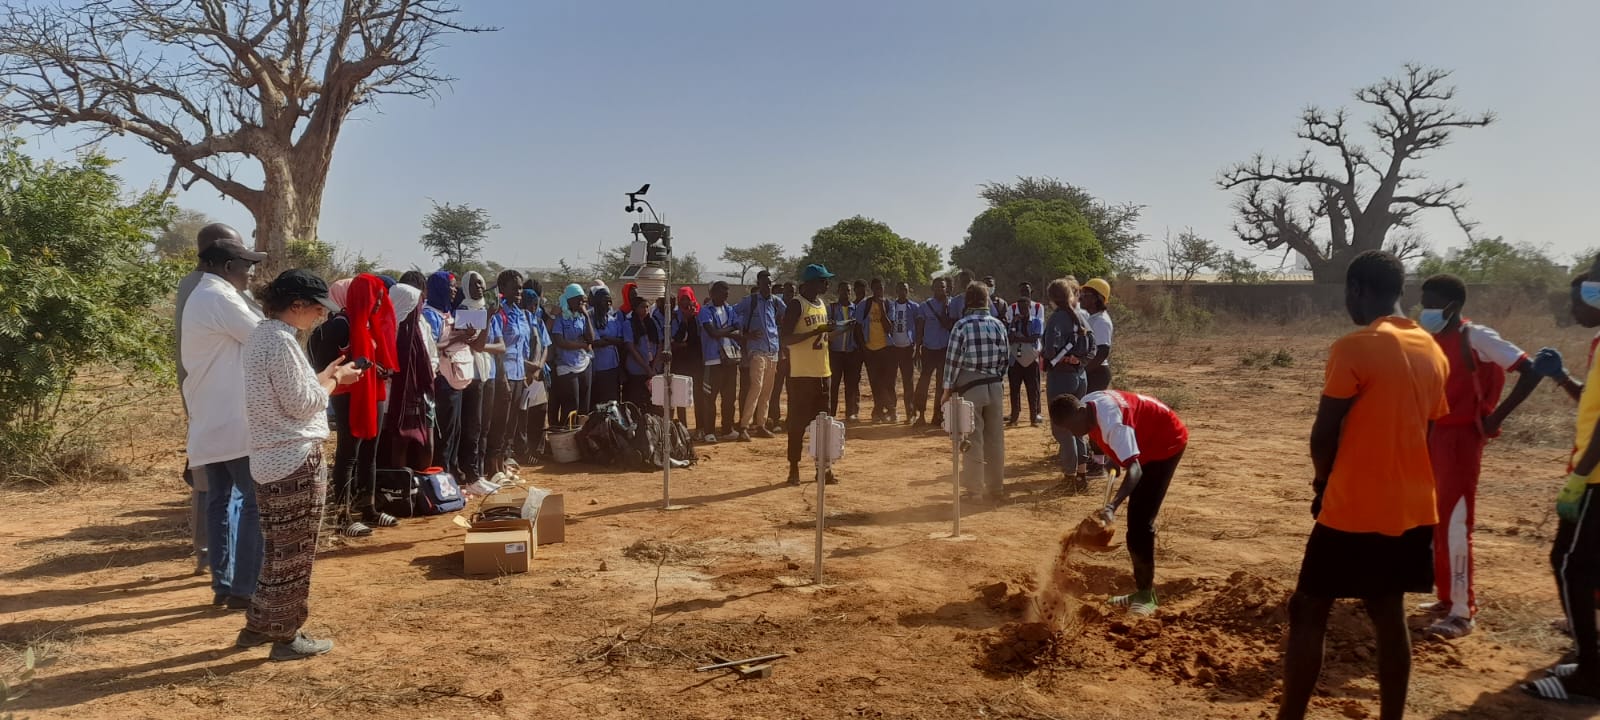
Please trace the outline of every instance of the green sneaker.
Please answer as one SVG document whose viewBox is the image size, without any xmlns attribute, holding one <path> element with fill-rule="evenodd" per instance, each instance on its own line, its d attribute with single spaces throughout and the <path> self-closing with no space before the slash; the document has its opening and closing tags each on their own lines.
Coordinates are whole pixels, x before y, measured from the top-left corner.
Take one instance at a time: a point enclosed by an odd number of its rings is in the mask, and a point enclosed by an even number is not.
<svg viewBox="0 0 1600 720">
<path fill-rule="evenodd" d="M 1126 609 L 1130 614 L 1141 616 L 1149 616 L 1154 614 L 1159 606 L 1156 595 L 1153 590 L 1146 590 L 1127 595 L 1113 596 L 1108 602 L 1109 606 Z"/>
</svg>

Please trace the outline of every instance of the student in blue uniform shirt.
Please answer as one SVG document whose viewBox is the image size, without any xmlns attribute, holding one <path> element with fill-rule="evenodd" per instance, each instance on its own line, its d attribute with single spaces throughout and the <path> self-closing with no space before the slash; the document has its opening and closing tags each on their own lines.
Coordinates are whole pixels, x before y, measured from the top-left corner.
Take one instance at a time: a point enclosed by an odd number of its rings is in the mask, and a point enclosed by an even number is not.
<svg viewBox="0 0 1600 720">
<path fill-rule="evenodd" d="M 591 291 L 590 298 L 591 309 L 589 314 L 595 339 L 593 350 L 593 377 L 590 394 L 591 400 L 579 412 L 586 413 L 596 405 L 619 400 L 623 380 L 622 355 L 626 323 L 620 313 L 613 309 L 609 290 L 604 287 L 596 287 Z"/>
<path fill-rule="evenodd" d="M 702 390 L 705 400 L 703 411 L 697 421 L 697 427 L 703 434 L 702 442 L 715 443 L 720 439 L 733 440 L 737 438 L 737 381 L 742 354 L 740 320 L 736 309 L 727 303 L 730 288 L 726 282 L 718 281 L 711 286 L 709 301 L 699 310 L 698 319 L 701 327 L 702 361 L 705 369 L 702 378 Z M 716 434 L 717 420 L 716 413 L 720 397 L 721 435 Z"/>
<path fill-rule="evenodd" d="M 528 375 L 527 359 L 530 324 L 527 316 L 518 306 L 522 276 L 520 272 L 508 269 L 501 272 L 497 279 L 500 305 L 488 318 L 488 343 L 484 350 L 497 358 L 491 366 L 483 400 L 487 415 L 485 423 L 489 429 L 484 472 L 492 476 L 504 469 L 506 461 L 510 459 L 521 419 L 520 400 Z"/>
<path fill-rule="evenodd" d="M 661 356 L 666 340 L 670 336 L 660 307 L 651 307 L 650 303 L 638 295 L 631 282 L 625 290 L 631 293 L 627 305 L 630 312 L 619 321 L 623 328 L 624 350 L 627 356 L 623 398 L 641 408 L 649 410 L 652 406 L 649 385 L 649 379 L 659 373 L 661 368 Z"/>
<path fill-rule="evenodd" d="M 915 382 L 915 370 L 918 350 L 917 321 L 921 315 L 920 305 L 909 298 L 909 284 L 901 281 L 897 285 L 895 298 L 888 306 L 890 330 L 889 340 L 892 356 L 892 364 L 885 377 L 892 392 L 895 381 L 895 375 L 899 376 L 901 401 L 906 411 L 906 422 L 913 423 L 917 417 L 913 409 Z"/>
<path fill-rule="evenodd" d="M 963 270 L 958 273 L 954 287 L 950 289 L 953 293 L 950 306 L 950 313 L 958 322 L 966 311 L 965 292 L 974 279 L 970 272 Z M 1004 317 L 1003 313 L 994 315 L 1004 323 Z"/>
<path fill-rule="evenodd" d="M 863 360 L 857 328 L 852 325 L 854 310 L 851 300 L 851 286 L 848 282 L 840 281 L 837 286 L 836 300 L 828 306 L 829 322 L 838 329 L 830 334 L 830 365 L 832 372 L 830 387 L 830 416 L 838 417 L 841 391 L 845 394 L 846 418 L 847 422 L 857 422 L 859 418 L 860 382 Z"/>
<path fill-rule="evenodd" d="M 757 291 L 743 299 L 736 309 L 741 325 L 743 360 L 748 367 L 748 392 L 740 392 L 744 396 L 738 440 L 748 442 L 752 436 L 763 438 L 776 437 L 767 425 L 768 406 L 777 376 L 780 351 L 778 320 L 784 315 L 785 307 L 783 300 L 775 295 L 770 273 L 764 270 L 757 274 Z"/>
<path fill-rule="evenodd" d="M 552 350 L 549 328 L 552 321 L 542 302 L 541 287 L 537 281 L 530 281 L 531 287 L 525 287 L 521 307 L 528 318 L 530 329 L 527 354 L 528 384 L 539 383 L 545 386 L 542 398 L 528 408 L 524 414 L 519 440 L 522 456 L 531 460 L 546 455 L 545 435 L 550 408 L 549 397 L 550 371 L 548 363 Z"/>
<path fill-rule="evenodd" d="M 593 349 L 596 339 L 593 326 L 584 305 L 584 291 L 578 284 L 570 284 L 561 296 L 561 315 L 556 321 L 552 341 L 555 351 L 555 377 L 551 387 L 552 405 L 559 423 L 566 424 L 573 414 L 585 414 L 593 407 L 590 396 L 593 373 Z"/>
<path fill-rule="evenodd" d="M 1031 283 L 1024 282 L 1019 285 L 1019 299 L 1008 307 L 1007 323 L 1013 358 L 1009 371 L 1011 398 L 1011 411 L 1008 424 L 1018 425 L 1022 405 L 1021 392 L 1025 387 L 1027 394 L 1027 404 L 1032 425 L 1037 426 L 1042 422 L 1040 404 L 1041 352 L 1041 339 L 1044 333 L 1045 313 L 1043 305 L 1031 299 Z"/>
<path fill-rule="evenodd" d="M 769 401 L 767 418 L 769 428 L 775 433 L 786 430 L 782 420 L 782 399 L 790 373 L 790 348 L 780 345 L 779 357 L 774 385 Z M 796 285 L 792 282 L 785 282 L 776 294 L 786 310 L 787 306 L 794 303 L 794 298 L 798 297 L 796 293 Z"/>
<path fill-rule="evenodd" d="M 917 321 L 917 334 L 921 364 L 921 370 L 916 389 L 916 398 L 913 404 L 915 415 L 913 426 L 920 426 L 928 423 L 926 416 L 930 387 L 934 389 L 933 396 L 935 403 L 931 424 L 938 427 L 943 421 L 943 407 L 937 404 L 937 399 L 943 395 L 943 368 L 951 330 L 960 313 L 952 307 L 956 299 L 949 296 L 947 280 L 939 278 L 934 280 L 932 287 L 933 295 L 922 303 Z"/>
</svg>

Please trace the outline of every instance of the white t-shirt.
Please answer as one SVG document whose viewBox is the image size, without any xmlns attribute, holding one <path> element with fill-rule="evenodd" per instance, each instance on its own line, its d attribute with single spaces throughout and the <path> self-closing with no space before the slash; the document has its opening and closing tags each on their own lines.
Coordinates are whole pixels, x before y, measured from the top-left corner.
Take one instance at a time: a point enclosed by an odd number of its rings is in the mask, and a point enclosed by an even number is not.
<svg viewBox="0 0 1600 720">
<path fill-rule="evenodd" d="M 229 282 L 216 274 L 206 273 L 185 304 L 181 332 L 180 357 L 186 373 L 182 391 L 189 414 L 187 449 L 190 468 L 244 458 L 250 454 L 249 433 L 246 415 L 242 349 L 262 318 Z"/>
<path fill-rule="evenodd" d="M 1107 311 L 1102 311 L 1088 316 L 1089 329 L 1094 334 L 1094 341 L 1097 346 L 1102 345 L 1109 347 L 1113 345 L 1112 341 L 1114 325 Z M 1109 357 L 1105 364 L 1110 365 Z"/>
</svg>

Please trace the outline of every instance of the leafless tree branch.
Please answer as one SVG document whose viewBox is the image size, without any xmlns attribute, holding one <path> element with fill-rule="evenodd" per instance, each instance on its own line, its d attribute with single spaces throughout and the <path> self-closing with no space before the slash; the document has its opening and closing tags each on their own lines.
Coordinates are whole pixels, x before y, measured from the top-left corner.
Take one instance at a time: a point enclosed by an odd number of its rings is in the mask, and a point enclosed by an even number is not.
<svg viewBox="0 0 1600 720">
<path fill-rule="evenodd" d="M 1495 121 L 1493 113 L 1466 114 L 1454 107 L 1456 88 L 1448 84 L 1450 72 L 1407 64 L 1399 77 L 1386 79 L 1357 91 L 1354 98 L 1377 113 L 1365 126 L 1378 141 L 1376 154 L 1357 142 L 1347 131 L 1353 119 L 1345 108 L 1329 112 L 1313 106 L 1303 110 L 1297 137 L 1310 145 L 1294 161 L 1268 161 L 1260 154 L 1224 170 L 1216 181 L 1220 188 L 1238 192 L 1236 234 L 1246 242 L 1270 249 L 1287 246 L 1304 255 L 1315 272 L 1325 272 L 1351 253 L 1383 247 L 1390 228 L 1411 228 L 1418 213 L 1431 209 L 1447 209 L 1470 237 L 1477 225 L 1466 218 L 1460 183 L 1432 183 L 1417 191 L 1406 190 L 1407 184 L 1427 182 L 1427 175 L 1414 167 L 1414 162 L 1448 143 L 1456 130 L 1487 126 Z M 1328 220 L 1326 243 L 1308 237 L 1322 218 Z M 1337 157 L 1337 169 L 1330 174 L 1320 164 L 1318 151 Z M 1310 188 L 1314 192 L 1296 196 L 1294 188 Z"/>
<path fill-rule="evenodd" d="M 52 3 L 0 0 L 0 124 L 17 123 L 43 128 L 78 128 L 98 139 L 113 135 L 133 136 L 174 161 L 166 183 L 169 189 L 204 181 L 258 214 L 268 205 L 320 209 L 320 192 L 339 130 L 349 113 L 383 95 L 425 96 L 449 81 L 429 60 L 444 34 L 493 30 L 461 23 L 455 0 L 60 0 Z M 256 189 L 233 180 L 228 157 L 258 160 L 270 182 Z M 284 193 L 315 193 L 316 199 L 276 197 Z"/>
</svg>

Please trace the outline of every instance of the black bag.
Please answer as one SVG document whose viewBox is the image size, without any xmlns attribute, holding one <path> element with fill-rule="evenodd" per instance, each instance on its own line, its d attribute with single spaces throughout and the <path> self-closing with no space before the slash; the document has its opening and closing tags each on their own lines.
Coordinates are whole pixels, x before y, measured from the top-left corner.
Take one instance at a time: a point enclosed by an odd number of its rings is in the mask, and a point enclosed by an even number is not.
<svg viewBox="0 0 1600 720">
<path fill-rule="evenodd" d="M 416 514 L 425 516 L 460 511 L 465 507 L 466 499 L 453 476 L 440 468 L 432 467 L 415 476 L 419 491 L 415 498 Z"/>
<path fill-rule="evenodd" d="M 373 499 L 376 511 L 398 517 L 410 518 L 415 516 L 415 510 L 420 491 L 420 485 L 414 472 L 409 468 L 401 468 L 385 469 L 381 468 L 376 470 L 376 482 L 375 495 Z"/>
<path fill-rule="evenodd" d="M 628 433 L 622 426 L 622 416 L 616 402 L 608 402 L 598 405 L 588 416 L 584 424 L 577 432 L 575 437 L 582 460 L 589 463 L 607 466 L 617 465 L 622 459 L 623 451 L 629 446 Z"/>
<path fill-rule="evenodd" d="M 670 436 L 671 444 L 669 453 L 672 460 L 694 465 L 697 459 L 687 427 L 681 422 L 673 421 L 669 423 L 659 415 L 645 412 L 632 403 L 621 403 L 621 410 L 624 425 L 629 429 L 629 450 L 623 453 L 628 465 L 640 471 L 661 470 L 660 447 L 664 436 Z"/>
</svg>

